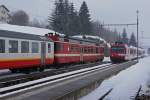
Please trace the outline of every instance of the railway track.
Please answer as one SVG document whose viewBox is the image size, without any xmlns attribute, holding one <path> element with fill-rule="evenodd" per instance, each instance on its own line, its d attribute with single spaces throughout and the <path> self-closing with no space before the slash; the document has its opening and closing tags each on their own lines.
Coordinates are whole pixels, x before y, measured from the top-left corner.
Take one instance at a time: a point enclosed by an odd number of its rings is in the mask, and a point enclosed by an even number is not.
<svg viewBox="0 0 150 100">
<path fill-rule="evenodd" d="M 32 81 L 31 81 L 24 83 L 19 84 L 7 87 L 2 87 L 0 90 L 0 99 L 2 98 L 6 98 L 13 95 L 20 93 L 24 93 L 26 91 L 30 91 L 30 90 L 42 87 L 49 85 L 53 85 L 59 83 L 64 82 L 71 79 L 79 77 L 85 76 L 89 74 L 100 72 L 105 72 L 106 70 L 110 70 L 117 67 L 121 66 L 125 66 L 133 64 L 134 62 L 132 64 L 131 60 L 130 63 L 127 62 L 119 64 L 111 64 L 109 63 L 100 65 L 97 63 L 98 66 L 94 65 L 96 64 L 91 64 L 92 67 L 92 65 L 95 67 L 86 68 L 74 71 L 70 71 L 68 72 L 55 75 L 50 76 L 45 78 L 39 79 Z M 108 92 L 106 95 L 109 94 Z M 87 66 L 86 63 L 85 66 Z M 110 92 L 112 91 L 107 91 Z"/>
<path fill-rule="evenodd" d="M 58 69 L 50 69 L 44 72 L 37 72 L 29 74 L 10 74 L 10 72 L 8 76 L 7 73 L 5 76 L 1 76 L 0 79 L 0 88 L 6 87 L 19 84 L 21 83 L 25 83 L 26 82 L 35 80 L 43 78 L 50 76 L 51 76 L 64 73 L 72 71 L 79 70 L 81 69 L 90 67 L 98 65 L 110 63 L 111 62 L 102 62 L 104 63 L 100 62 L 96 62 L 98 63 L 93 63 L 85 64 L 77 65 L 65 67 Z"/>
<path fill-rule="evenodd" d="M 40 79 L 33 81 L 28 82 L 20 84 L 12 85 L 14 86 L 4 87 L 6 86 L 2 87 L 1 88 L 0 93 L 0 97 L 6 96 L 11 94 L 14 93 L 22 91 L 27 89 L 31 89 L 39 86 L 44 85 L 51 83 L 57 82 L 62 80 L 71 78 L 75 77 L 89 73 L 99 70 L 103 70 L 108 68 L 113 64 L 108 63 L 110 64 L 105 64 L 101 65 L 97 66 L 94 64 L 90 64 L 96 67 L 94 67 L 81 69 L 80 70 L 72 71 L 65 73 L 60 72 L 62 71 L 57 72 L 53 71 L 58 74 L 54 75 L 51 76 L 46 78 Z M 22 78 L 21 80 L 25 80 L 24 81 L 27 79 L 25 77 L 24 79 Z M 1 86 L 3 83 L 3 85 L 6 83 L 2 82 L 1 81 Z M 9 83 L 7 80 L 6 84 Z M 16 80 L 15 81 L 16 81 L 20 80 L 20 79 Z M 14 81 L 15 80 L 12 80 L 10 81 Z M 60 74 L 57 73 L 62 73 Z M 98 65 L 98 63 L 96 64 Z"/>
<path fill-rule="evenodd" d="M 29 88 L 33 88 L 35 85 L 35 87 L 41 85 L 41 84 L 45 84 L 51 82 L 55 82 L 59 80 L 63 80 L 65 78 L 69 78 L 74 77 L 81 74 L 85 74 L 90 72 L 102 69 L 109 68 L 109 67 L 111 64 L 109 63 L 105 64 L 99 65 L 100 64 L 101 63 L 94 63 L 90 64 L 90 66 L 94 66 L 96 67 L 89 67 L 91 68 L 87 67 L 87 65 L 88 64 L 84 64 L 85 67 L 86 65 L 86 68 L 79 69 L 79 66 L 78 69 L 79 70 L 68 72 L 72 69 L 69 68 L 66 72 L 66 69 L 63 69 L 55 71 L 50 71 L 52 73 L 47 72 L 39 74 L 39 76 L 37 76 L 34 74 L 31 78 L 31 74 L 26 76 L 27 77 L 18 78 L 18 79 L 0 82 L 1 86 L 0 95 L 0 97 L 3 96 L 13 93 L 17 90 L 18 91 Z M 49 73 L 49 78 L 37 79 L 40 78 L 44 76 L 48 75 Z M 16 85 L 10 86 L 10 83 L 11 85 L 12 83 Z M 36 81 L 31 81 L 31 80 L 35 80 Z M 97 65 L 98 65 L 100 66 L 96 66 Z M 30 83 L 29 81 L 30 79 Z M 89 63 L 88 65 L 89 66 Z M 32 79 L 33 78 L 35 79 Z M 23 84 L 20 84 L 21 83 Z"/>
</svg>

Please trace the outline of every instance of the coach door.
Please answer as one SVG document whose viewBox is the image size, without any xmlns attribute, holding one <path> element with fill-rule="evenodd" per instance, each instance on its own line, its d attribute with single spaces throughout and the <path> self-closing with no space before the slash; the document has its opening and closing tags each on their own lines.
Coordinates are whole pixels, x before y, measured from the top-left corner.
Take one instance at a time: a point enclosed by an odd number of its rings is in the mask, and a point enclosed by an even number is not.
<svg viewBox="0 0 150 100">
<path fill-rule="evenodd" d="M 41 65 L 44 65 L 45 64 L 46 56 L 46 43 L 45 42 L 41 42 Z"/>
<path fill-rule="evenodd" d="M 82 46 L 80 49 L 80 61 L 83 62 L 83 52 L 84 50 Z"/>
</svg>

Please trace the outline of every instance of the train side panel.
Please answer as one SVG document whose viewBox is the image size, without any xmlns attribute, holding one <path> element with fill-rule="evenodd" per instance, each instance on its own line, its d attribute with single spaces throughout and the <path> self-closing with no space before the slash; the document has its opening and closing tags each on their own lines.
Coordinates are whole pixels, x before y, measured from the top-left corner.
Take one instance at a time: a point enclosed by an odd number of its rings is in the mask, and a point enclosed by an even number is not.
<svg viewBox="0 0 150 100">
<path fill-rule="evenodd" d="M 55 42 L 55 53 L 54 58 L 55 64 L 59 64 L 74 63 L 79 63 L 80 61 L 80 48 L 78 44 L 71 44 L 67 42 L 63 42 L 57 41 L 59 42 Z"/>
<path fill-rule="evenodd" d="M 44 53 L 44 55 L 41 55 L 41 45 L 42 41 L 28 40 L 23 39 L 7 38 L 0 38 L 0 41 L 1 47 L 3 50 L 1 49 L 0 58 L 0 69 L 8 69 L 25 68 L 36 67 L 44 65 L 48 65 L 53 63 L 54 59 L 53 49 L 54 49 L 53 45 L 55 45 L 51 42 L 45 42 Z M 42 57 L 44 57 L 42 63 Z M 49 48 L 48 46 L 49 44 Z"/>
</svg>

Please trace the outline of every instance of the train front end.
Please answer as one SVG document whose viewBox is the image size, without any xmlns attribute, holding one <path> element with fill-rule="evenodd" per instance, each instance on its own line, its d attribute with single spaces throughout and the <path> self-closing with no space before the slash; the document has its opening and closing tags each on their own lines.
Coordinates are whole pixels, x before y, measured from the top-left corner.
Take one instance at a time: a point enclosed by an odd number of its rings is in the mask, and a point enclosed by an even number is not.
<svg viewBox="0 0 150 100">
<path fill-rule="evenodd" d="M 127 50 L 126 45 L 122 44 L 114 44 L 111 46 L 110 53 L 110 58 L 113 63 L 117 63 L 122 62 L 126 60 L 126 52 L 127 52 L 126 48 Z"/>
</svg>

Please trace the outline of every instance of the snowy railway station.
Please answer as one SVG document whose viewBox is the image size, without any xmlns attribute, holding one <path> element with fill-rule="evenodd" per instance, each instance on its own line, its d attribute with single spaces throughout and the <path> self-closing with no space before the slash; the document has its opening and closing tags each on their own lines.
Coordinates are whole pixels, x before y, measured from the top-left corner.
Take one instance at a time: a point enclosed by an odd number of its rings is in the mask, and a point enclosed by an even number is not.
<svg viewBox="0 0 150 100">
<path fill-rule="evenodd" d="M 80 64 L 74 64 L 68 65 L 63 65 L 62 59 L 58 58 L 58 57 L 62 56 L 61 52 L 58 53 L 54 51 L 56 47 L 52 48 L 54 44 L 49 45 L 40 49 L 42 54 L 41 57 L 43 56 L 42 50 L 47 47 L 48 49 L 49 57 L 54 58 L 54 62 L 58 61 L 58 62 L 62 64 L 59 69 L 51 68 L 52 67 L 47 68 L 43 66 L 43 70 L 39 69 L 40 72 L 36 72 L 38 68 L 31 67 L 30 71 L 25 69 L 27 68 L 19 69 L 20 65 L 16 65 L 22 61 L 27 64 L 31 63 L 26 62 L 28 58 L 22 60 L 17 58 L 19 62 L 12 63 L 11 58 L 6 65 L 4 63 L 5 59 L 0 62 L 2 63 L 0 73 L 1 77 L 0 78 L 0 99 L 5 100 L 13 99 L 14 100 L 40 100 L 42 99 L 47 100 L 51 99 L 58 100 L 78 100 L 76 99 L 85 100 L 111 99 L 114 100 L 128 100 L 131 98 L 135 98 L 139 97 L 143 94 L 147 94 L 149 90 L 149 66 L 148 68 L 150 56 L 145 55 L 144 49 L 140 48 L 138 53 L 136 47 L 126 45 L 119 42 L 110 45 L 103 39 L 96 36 L 85 35 L 84 37 L 82 36 L 65 37 L 65 35 L 56 32 L 48 29 L 36 28 L 32 27 L 12 25 L 6 24 L 0 24 L 0 33 L 1 37 L 8 37 L 5 41 L 6 43 L 12 39 L 21 41 L 17 43 L 21 43 L 23 38 L 23 42 L 32 39 L 36 42 L 39 38 L 40 42 L 44 38 L 44 42 L 48 41 L 50 42 L 55 41 L 56 44 L 59 41 L 64 41 L 67 49 L 67 43 L 73 43 L 74 46 L 77 41 L 80 41 L 81 48 L 84 43 L 90 47 L 87 48 L 91 48 L 95 46 L 94 44 L 95 42 L 97 47 L 96 50 L 85 51 L 86 47 L 81 49 L 80 54 L 79 60 L 84 61 L 84 63 Z M 62 57 L 66 57 L 65 59 L 67 62 L 67 56 L 75 60 L 68 60 L 68 62 L 74 63 L 78 61 L 76 57 L 78 52 L 72 51 L 70 52 L 65 52 L 66 54 Z M 0 55 L 6 57 L 6 58 L 12 55 L 9 49 L 2 50 Z M 21 53 L 15 57 L 23 56 L 26 57 L 31 57 L 32 49 L 29 48 L 30 56 L 26 54 L 21 55 L 22 53 L 22 44 L 21 44 L 19 51 Z M 5 66 L 9 67 L 11 64 L 15 67 L 16 66 L 17 71 L 9 71 Z M 105 58 L 103 54 L 107 47 L 107 52 L 110 51 L 110 56 Z M 104 59 L 97 59 L 94 63 L 94 56 L 98 58 L 102 57 Z M 40 62 L 43 64 L 49 61 L 48 60 L 43 62 L 43 57 Z M 139 61 L 137 61 L 136 56 L 137 52 L 139 55 Z M 9 56 L 4 56 L 6 52 L 10 53 Z M 14 48 L 13 45 L 9 42 L 12 46 L 7 48 Z M 67 51 L 70 51 L 71 47 L 68 47 Z M 34 56 L 41 54 L 39 53 L 35 53 Z M 29 35 L 33 37 L 25 38 Z M 6 49 L 8 45 L 4 44 Z M 20 38 L 19 35 L 25 36 Z M 43 34 L 48 33 L 48 36 Z M 99 46 L 97 43 L 102 43 Z M 33 44 L 28 44 L 32 47 Z M 54 67 L 59 66 L 54 64 Z M 41 48 L 43 42 L 38 43 L 41 43 Z M 14 33 L 17 36 L 13 36 Z M 77 51 L 77 45 L 75 49 Z M 98 45 L 100 50 L 98 51 Z M 48 57 L 46 53 L 45 57 Z M 22 65 L 23 67 L 28 65 Z M 105 47 L 105 49 L 100 49 Z M 48 38 L 51 38 L 50 41 Z M 10 73 L 13 72 L 14 74 Z M 2 38 L 0 39 L 6 39 Z"/>
<path fill-rule="evenodd" d="M 150 39 L 149 20 L 150 16 L 149 9 L 149 1 L 143 0 L 121 0 L 65 0 L 0 0 L 0 100 L 150 100 Z"/>
</svg>

